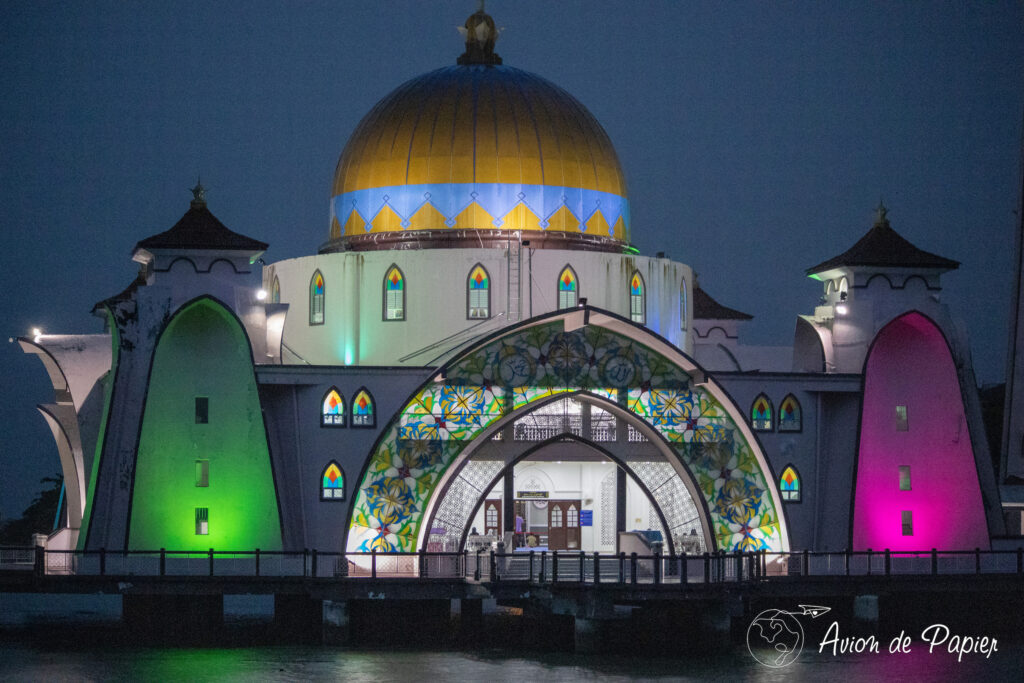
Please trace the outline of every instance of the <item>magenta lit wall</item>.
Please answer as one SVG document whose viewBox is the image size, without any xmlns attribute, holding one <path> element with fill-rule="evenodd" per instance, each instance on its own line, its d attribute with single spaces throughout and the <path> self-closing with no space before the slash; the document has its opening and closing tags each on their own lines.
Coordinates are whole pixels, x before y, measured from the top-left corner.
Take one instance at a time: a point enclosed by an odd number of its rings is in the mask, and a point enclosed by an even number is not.
<svg viewBox="0 0 1024 683">
<path fill-rule="evenodd" d="M 978 478 L 959 385 L 951 354 L 942 333 L 929 319 L 914 312 L 894 320 L 880 332 L 873 345 L 866 366 L 853 522 L 853 549 L 908 550 L 989 548 L 989 539 Z M 896 405 L 907 405 L 908 431 L 897 431 Z M 903 536 L 901 512 L 907 509 L 913 512 L 913 536 Z M 911 490 L 900 490 L 899 466 L 910 466 Z"/>
</svg>

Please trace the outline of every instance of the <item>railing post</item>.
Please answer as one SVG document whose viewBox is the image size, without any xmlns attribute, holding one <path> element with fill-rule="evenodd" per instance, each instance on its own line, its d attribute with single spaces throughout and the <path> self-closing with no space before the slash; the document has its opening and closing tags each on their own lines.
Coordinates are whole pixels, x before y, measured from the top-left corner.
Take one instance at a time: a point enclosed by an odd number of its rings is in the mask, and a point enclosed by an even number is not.
<svg viewBox="0 0 1024 683">
<path fill-rule="evenodd" d="M 618 581 L 621 585 L 625 583 L 625 553 L 620 550 L 619 557 L 618 577 Z"/>
<path fill-rule="evenodd" d="M 531 583 L 534 579 L 534 560 L 535 550 L 529 550 L 528 553 L 529 580 Z"/>
<path fill-rule="evenodd" d="M 805 548 L 802 554 L 802 568 L 801 575 L 805 577 L 809 575 L 809 550 Z"/>
<path fill-rule="evenodd" d="M 166 572 L 166 550 L 162 547 L 159 554 L 159 576 L 165 576 Z"/>
<path fill-rule="evenodd" d="M 463 550 L 462 557 L 462 569 L 459 575 L 463 578 L 465 578 L 467 574 L 468 570 L 468 548 Z"/>
<path fill-rule="evenodd" d="M 255 568 L 255 576 L 260 576 L 260 549 L 256 547 L 254 556 Z"/>
<path fill-rule="evenodd" d="M 873 552 L 870 546 L 867 550 L 867 575 L 872 575 L 872 556 Z"/>
<path fill-rule="evenodd" d="M 633 552 L 631 555 L 631 583 L 635 585 L 637 582 L 637 553 Z"/>
<path fill-rule="evenodd" d="M 308 574 L 308 559 L 309 549 L 304 547 L 303 552 L 303 577 L 305 578 Z"/>
<path fill-rule="evenodd" d="M 595 585 L 600 584 L 600 567 L 599 552 L 595 551 L 593 554 L 594 580 Z"/>
<path fill-rule="evenodd" d="M 40 545 L 36 545 L 34 551 L 34 562 L 33 571 L 36 576 L 41 576 L 45 575 L 45 549 Z"/>
<path fill-rule="evenodd" d="M 210 548 L 208 552 L 209 560 L 209 576 L 214 576 L 214 549 Z"/>
<path fill-rule="evenodd" d="M 680 567 L 679 571 L 681 588 L 686 589 L 688 582 L 688 559 L 686 551 L 683 550 L 680 557 Z"/>
<path fill-rule="evenodd" d="M 538 583 L 544 583 L 546 578 L 545 574 L 546 564 L 546 558 L 547 554 L 546 550 L 541 552 L 540 568 L 538 576 Z"/>
<path fill-rule="evenodd" d="M 418 571 L 421 578 L 427 577 L 427 567 L 425 550 L 424 546 L 419 549 L 419 566 Z"/>
<path fill-rule="evenodd" d="M 371 552 L 371 578 L 377 579 L 377 563 L 376 559 L 377 555 L 377 549 L 372 547 Z"/>
<path fill-rule="evenodd" d="M 931 550 L 931 575 L 938 575 L 938 564 L 937 549 L 933 547 Z"/>
<path fill-rule="evenodd" d="M 493 548 L 489 555 L 489 578 L 491 582 L 497 581 L 497 574 L 496 567 L 495 552 Z"/>
<path fill-rule="evenodd" d="M 1017 547 L 1017 573 L 1020 575 L 1024 574 L 1024 549 Z"/>
<path fill-rule="evenodd" d="M 657 585 L 661 583 L 661 554 L 660 550 L 655 550 L 654 555 L 654 577 L 653 575 L 654 584 Z"/>
<path fill-rule="evenodd" d="M 474 580 L 478 582 L 481 580 L 481 554 L 483 551 L 482 547 L 476 551 L 476 560 L 474 574 Z"/>
<path fill-rule="evenodd" d="M 736 582 L 743 582 L 743 560 L 744 556 L 741 550 L 739 553 L 738 551 L 735 558 L 736 576 Z"/>
<path fill-rule="evenodd" d="M 885 576 L 889 576 L 891 572 L 891 553 L 889 548 L 884 549 L 884 572 Z"/>
<path fill-rule="evenodd" d="M 850 576 L 850 566 L 851 552 L 849 548 L 844 550 L 844 568 L 845 576 Z"/>
<path fill-rule="evenodd" d="M 312 578 L 317 578 L 318 574 L 318 551 L 315 547 L 311 551 L 311 570 L 310 568 Z"/>
<path fill-rule="evenodd" d="M 552 583 L 557 583 L 558 579 L 558 553 L 555 549 L 552 553 Z"/>
<path fill-rule="evenodd" d="M 106 551 L 105 546 L 99 550 L 99 560 L 100 574 L 101 576 L 105 575 L 106 563 Z"/>
<path fill-rule="evenodd" d="M 708 584 L 711 582 L 710 567 L 710 555 L 707 551 L 703 554 L 704 566 L 704 583 Z"/>
<path fill-rule="evenodd" d="M 975 550 L 975 564 L 976 574 L 981 574 L 981 563 L 980 548 L 976 547 Z"/>
<path fill-rule="evenodd" d="M 579 553 L 579 583 L 585 583 L 585 553 L 581 550 Z"/>
</svg>

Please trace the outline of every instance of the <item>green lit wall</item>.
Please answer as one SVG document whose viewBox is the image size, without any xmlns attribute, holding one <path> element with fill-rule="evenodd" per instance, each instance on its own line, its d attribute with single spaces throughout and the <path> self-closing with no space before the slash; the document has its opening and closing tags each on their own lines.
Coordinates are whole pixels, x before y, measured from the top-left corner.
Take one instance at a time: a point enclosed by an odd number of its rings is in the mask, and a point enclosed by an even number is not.
<svg viewBox="0 0 1024 683">
<path fill-rule="evenodd" d="M 209 299 L 201 299 L 185 307 L 173 318 L 162 335 L 155 352 L 145 406 L 135 470 L 129 533 L 129 549 L 158 549 L 281 550 L 279 513 L 266 437 L 248 342 L 242 327 L 230 312 Z M 196 487 L 196 460 L 209 460 L 208 487 Z M 208 535 L 196 535 L 195 508 L 208 508 Z M 197 424 L 195 397 L 208 397 L 208 423 Z"/>
</svg>

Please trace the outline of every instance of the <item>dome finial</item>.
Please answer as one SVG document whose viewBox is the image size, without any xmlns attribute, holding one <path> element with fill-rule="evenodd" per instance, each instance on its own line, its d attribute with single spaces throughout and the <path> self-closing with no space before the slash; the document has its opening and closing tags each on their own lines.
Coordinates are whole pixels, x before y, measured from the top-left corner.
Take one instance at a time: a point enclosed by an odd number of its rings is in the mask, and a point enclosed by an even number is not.
<svg viewBox="0 0 1024 683">
<path fill-rule="evenodd" d="M 206 206 L 206 201 L 205 197 L 206 193 L 206 189 L 201 185 L 201 177 L 197 176 L 197 183 L 195 187 L 191 189 L 193 196 L 191 203 L 191 208 L 202 208 Z"/>
<path fill-rule="evenodd" d="M 889 223 L 887 217 L 887 210 L 881 198 L 879 204 L 876 210 L 876 215 L 875 226 L 881 226 L 888 227 Z"/>
<path fill-rule="evenodd" d="M 484 0 L 481 0 L 479 10 L 468 17 L 463 27 L 458 27 L 459 32 L 465 37 L 465 51 L 457 60 L 457 64 L 462 65 L 480 64 L 487 65 L 502 65 L 502 58 L 494 52 L 494 46 L 500 32 L 493 20 L 484 10 Z"/>
</svg>

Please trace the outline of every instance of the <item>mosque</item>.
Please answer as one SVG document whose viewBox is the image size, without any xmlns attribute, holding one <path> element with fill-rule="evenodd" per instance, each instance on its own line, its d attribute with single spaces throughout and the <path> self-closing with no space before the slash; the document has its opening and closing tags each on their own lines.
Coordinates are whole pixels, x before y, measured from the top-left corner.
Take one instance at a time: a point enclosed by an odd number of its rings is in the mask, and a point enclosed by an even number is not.
<svg viewBox="0 0 1024 683">
<path fill-rule="evenodd" d="M 637 537 L 663 539 L 665 551 L 838 549 L 947 550 L 1017 546 L 1022 532 L 1024 423 L 1008 417 L 999 473 L 992 463 L 965 332 L 940 300 L 941 276 L 959 263 L 922 250 L 895 232 L 882 205 L 863 238 L 806 270 L 823 288 L 799 318 L 789 346 L 757 347 L 741 344 L 741 327 L 750 316 L 719 303 L 701 288 L 690 265 L 634 249 L 626 178 L 608 134 L 580 101 L 540 76 L 502 64 L 494 21 L 480 10 L 465 21 L 465 51 L 455 62 L 401 84 L 366 114 L 341 152 L 334 177 L 327 240 L 308 256 L 263 264 L 266 243 L 235 233 L 214 216 L 198 183 L 189 209 L 171 228 L 135 244 L 138 277 L 122 292 L 95 304 L 104 334 L 37 335 L 19 342 L 43 363 L 54 386 L 54 401 L 38 407 L 56 439 L 65 481 L 66 525 L 48 539 L 59 548 L 376 551 L 461 550 L 474 538 L 501 540 L 509 547 L 618 552 Z M 1024 364 L 1011 363 L 1007 396 L 1024 391 Z"/>
</svg>

